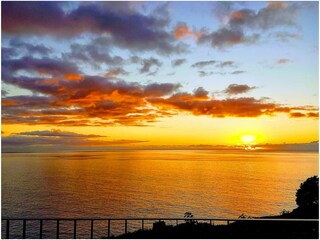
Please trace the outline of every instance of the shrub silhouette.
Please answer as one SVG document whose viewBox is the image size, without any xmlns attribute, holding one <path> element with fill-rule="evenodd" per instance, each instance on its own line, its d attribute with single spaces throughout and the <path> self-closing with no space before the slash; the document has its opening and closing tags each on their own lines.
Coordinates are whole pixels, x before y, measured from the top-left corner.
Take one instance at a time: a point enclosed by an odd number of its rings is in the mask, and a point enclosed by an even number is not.
<svg viewBox="0 0 320 240">
<path fill-rule="evenodd" d="M 306 208 L 315 206 L 319 204 L 319 178 L 316 176 L 314 176 L 309 178 L 304 182 L 300 185 L 300 189 L 297 190 L 296 195 L 296 202 L 298 206 L 302 208 Z"/>
</svg>

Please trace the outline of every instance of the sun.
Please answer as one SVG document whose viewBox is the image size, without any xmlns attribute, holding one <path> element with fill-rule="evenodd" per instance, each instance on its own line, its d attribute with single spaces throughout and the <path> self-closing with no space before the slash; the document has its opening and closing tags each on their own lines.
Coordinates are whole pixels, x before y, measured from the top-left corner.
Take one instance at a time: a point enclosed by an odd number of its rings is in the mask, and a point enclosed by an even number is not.
<svg viewBox="0 0 320 240">
<path fill-rule="evenodd" d="M 242 135 L 241 137 L 241 141 L 245 144 L 247 144 L 254 143 L 254 142 L 256 139 L 257 138 L 253 135 Z"/>
</svg>

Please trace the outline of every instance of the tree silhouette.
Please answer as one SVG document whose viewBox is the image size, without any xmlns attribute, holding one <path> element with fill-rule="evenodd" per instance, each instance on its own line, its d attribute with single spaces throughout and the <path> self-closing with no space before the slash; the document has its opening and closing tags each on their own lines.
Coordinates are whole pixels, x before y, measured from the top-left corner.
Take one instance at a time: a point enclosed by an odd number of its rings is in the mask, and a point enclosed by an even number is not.
<svg viewBox="0 0 320 240">
<path fill-rule="evenodd" d="M 297 190 L 296 195 L 296 202 L 298 206 L 302 208 L 306 208 L 318 205 L 319 203 L 319 178 L 316 176 L 314 176 L 309 178 L 304 182 L 300 185 L 300 189 Z"/>
</svg>

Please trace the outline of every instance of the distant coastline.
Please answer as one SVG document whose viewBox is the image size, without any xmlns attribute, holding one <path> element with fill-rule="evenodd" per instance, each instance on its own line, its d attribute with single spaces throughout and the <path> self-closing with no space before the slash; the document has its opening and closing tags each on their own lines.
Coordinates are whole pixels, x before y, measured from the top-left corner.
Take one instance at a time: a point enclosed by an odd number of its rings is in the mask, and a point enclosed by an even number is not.
<svg viewBox="0 0 320 240">
<path fill-rule="evenodd" d="M 66 152 L 70 151 L 89 152 L 117 151 L 145 150 L 207 150 L 220 151 L 255 152 L 306 152 L 315 153 L 319 152 L 319 142 L 317 141 L 307 143 L 294 143 L 272 144 L 257 144 L 253 146 L 255 150 L 246 150 L 244 145 L 236 145 L 232 146 L 222 145 L 189 145 L 185 146 L 179 145 L 173 146 L 165 145 L 157 146 L 159 145 L 147 146 L 106 146 L 96 146 L 84 147 L 70 146 L 66 147 L 58 146 L 29 146 L 27 150 L 26 147 L 21 148 L 17 146 L 2 146 L 2 153 L 20 153 L 53 152 L 60 152 L 58 151 Z"/>
</svg>

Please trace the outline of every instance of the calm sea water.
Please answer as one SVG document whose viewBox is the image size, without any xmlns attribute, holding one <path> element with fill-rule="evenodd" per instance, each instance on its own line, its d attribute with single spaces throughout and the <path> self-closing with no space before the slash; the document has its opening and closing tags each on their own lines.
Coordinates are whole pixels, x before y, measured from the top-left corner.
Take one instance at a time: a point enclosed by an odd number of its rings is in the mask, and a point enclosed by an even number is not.
<svg viewBox="0 0 320 240">
<path fill-rule="evenodd" d="M 189 211 L 193 213 L 195 217 L 229 217 L 236 218 L 240 215 L 258 216 L 278 214 L 282 209 L 291 210 L 296 207 L 295 200 L 295 194 L 301 183 L 307 178 L 314 175 L 318 175 L 318 153 L 251 152 L 247 151 L 237 152 L 198 150 L 134 150 L 130 151 L 45 153 L 2 153 L 2 216 L 9 217 L 183 217 L 184 212 Z"/>
</svg>

